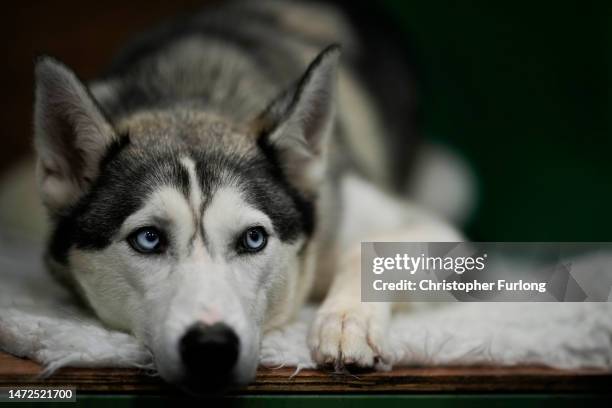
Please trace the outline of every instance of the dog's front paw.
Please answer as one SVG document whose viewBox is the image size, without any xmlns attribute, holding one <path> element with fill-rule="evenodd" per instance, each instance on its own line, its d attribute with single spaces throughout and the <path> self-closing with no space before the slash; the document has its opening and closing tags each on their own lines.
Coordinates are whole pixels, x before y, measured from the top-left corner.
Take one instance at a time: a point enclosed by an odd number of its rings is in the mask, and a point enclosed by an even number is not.
<svg viewBox="0 0 612 408">
<path fill-rule="evenodd" d="M 342 310 L 319 310 L 310 331 L 308 341 L 312 356 L 316 363 L 320 366 L 332 367 L 338 372 L 354 369 L 374 369 L 385 370 L 390 369 L 391 356 L 386 352 L 385 338 L 388 322 L 388 316 L 382 316 L 378 313 L 372 313 L 371 305 L 363 305 L 359 307 Z"/>
</svg>

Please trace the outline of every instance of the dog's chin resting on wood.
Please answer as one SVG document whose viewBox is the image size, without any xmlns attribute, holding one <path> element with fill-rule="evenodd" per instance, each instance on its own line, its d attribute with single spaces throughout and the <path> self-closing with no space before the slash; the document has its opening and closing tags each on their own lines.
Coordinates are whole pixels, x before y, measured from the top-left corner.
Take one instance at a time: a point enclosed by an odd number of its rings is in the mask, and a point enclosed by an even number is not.
<svg viewBox="0 0 612 408">
<path fill-rule="evenodd" d="M 162 378 L 192 390 L 247 383 L 254 378 L 262 334 L 291 320 L 309 296 L 324 297 L 307 339 L 315 363 L 339 368 L 389 368 L 389 351 L 386 342 L 392 304 L 360 302 L 360 241 L 456 241 L 462 238 L 453 228 L 396 197 L 405 174 L 397 174 L 411 158 L 414 135 L 411 97 L 396 101 L 405 114 L 391 122 L 360 69 L 369 54 L 340 13 L 328 7 L 281 2 L 234 2 L 161 27 L 137 39 L 123 51 L 103 77 L 85 85 L 69 67 L 47 56 L 36 63 L 35 139 L 38 187 L 52 227 L 45 260 L 51 272 L 85 302 L 107 326 L 132 333 L 150 349 Z M 389 78 L 369 78 L 374 85 Z"/>
</svg>

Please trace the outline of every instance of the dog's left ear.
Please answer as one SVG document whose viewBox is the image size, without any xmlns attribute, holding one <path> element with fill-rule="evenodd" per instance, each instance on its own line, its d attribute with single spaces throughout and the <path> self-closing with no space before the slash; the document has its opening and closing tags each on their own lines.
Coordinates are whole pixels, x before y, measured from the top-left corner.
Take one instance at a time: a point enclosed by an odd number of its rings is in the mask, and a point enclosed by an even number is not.
<svg viewBox="0 0 612 408">
<path fill-rule="evenodd" d="M 313 61 L 295 86 L 286 91 L 269 106 L 258 120 L 262 128 L 261 144 L 265 148 L 271 148 L 279 164 L 291 182 L 306 193 L 311 193 L 315 191 L 324 174 L 328 140 L 334 124 L 336 80 L 340 51 L 339 45 L 332 45 L 323 50 Z"/>
</svg>

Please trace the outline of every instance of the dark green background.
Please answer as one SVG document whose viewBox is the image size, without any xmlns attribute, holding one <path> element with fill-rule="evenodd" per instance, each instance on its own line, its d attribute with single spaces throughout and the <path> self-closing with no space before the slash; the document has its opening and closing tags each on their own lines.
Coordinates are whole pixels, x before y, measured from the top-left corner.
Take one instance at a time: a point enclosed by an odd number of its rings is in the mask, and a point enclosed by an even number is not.
<svg viewBox="0 0 612 408">
<path fill-rule="evenodd" d="M 466 228 L 470 239 L 500 241 L 612 241 L 612 192 L 610 186 L 612 175 L 612 127 L 610 91 L 611 87 L 612 51 L 611 2 L 565 1 L 560 2 L 426 1 L 387 0 L 384 5 L 413 43 L 424 80 L 422 91 L 426 136 L 448 144 L 465 156 L 477 172 L 479 183 L 478 208 Z"/>
</svg>

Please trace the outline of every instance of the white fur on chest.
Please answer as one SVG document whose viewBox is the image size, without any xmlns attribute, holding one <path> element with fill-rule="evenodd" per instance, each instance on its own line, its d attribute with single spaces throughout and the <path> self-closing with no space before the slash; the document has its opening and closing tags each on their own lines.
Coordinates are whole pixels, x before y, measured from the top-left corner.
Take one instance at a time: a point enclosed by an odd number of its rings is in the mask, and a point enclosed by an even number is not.
<svg viewBox="0 0 612 408">
<path fill-rule="evenodd" d="M 394 197 L 382 191 L 372 184 L 354 175 L 346 175 L 341 182 L 341 188 L 343 204 L 339 238 L 341 248 L 345 249 L 360 242 L 370 240 L 393 241 L 420 241 L 424 242 L 435 241 L 462 241 L 463 237 L 454 227 L 430 213 L 426 209 L 420 208 L 398 197 Z"/>
</svg>

